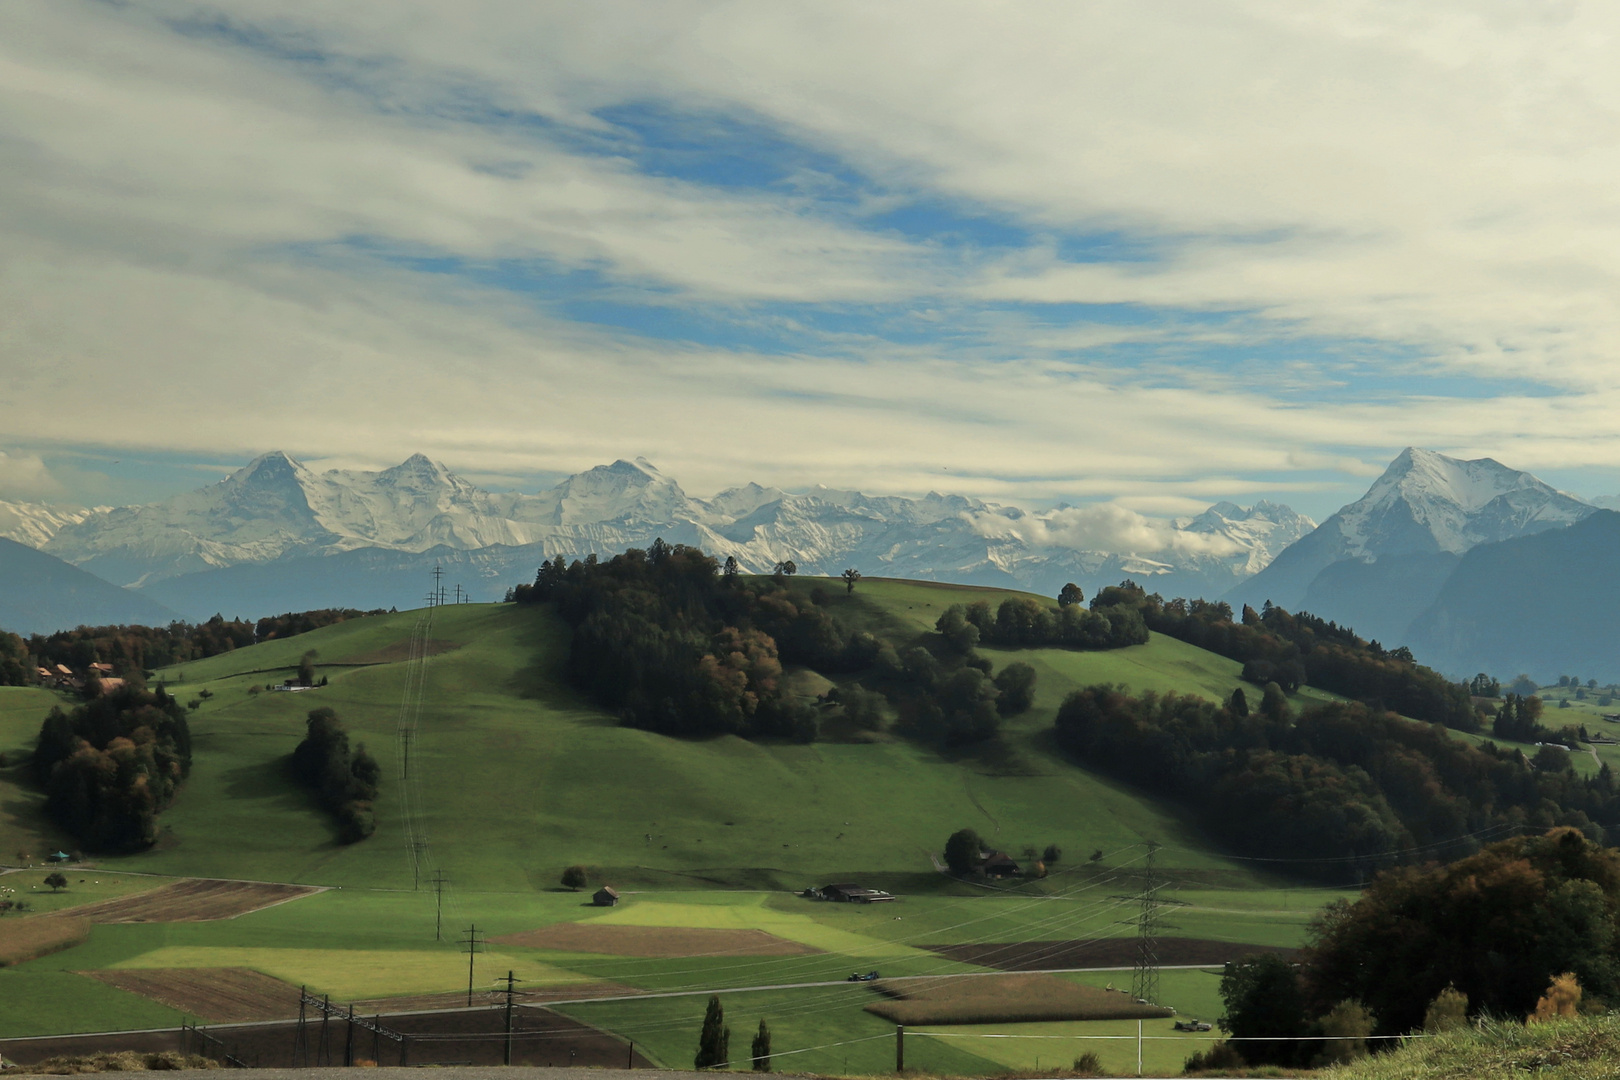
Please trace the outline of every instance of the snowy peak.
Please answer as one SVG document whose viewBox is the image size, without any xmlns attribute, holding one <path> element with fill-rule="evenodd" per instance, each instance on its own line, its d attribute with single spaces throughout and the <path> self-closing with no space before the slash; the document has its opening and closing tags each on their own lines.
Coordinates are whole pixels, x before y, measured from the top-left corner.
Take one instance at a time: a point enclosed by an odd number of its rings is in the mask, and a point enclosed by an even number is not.
<svg viewBox="0 0 1620 1080">
<path fill-rule="evenodd" d="M 1559 491 L 1530 474 L 1509 468 L 1490 458 L 1462 460 L 1410 446 L 1401 452 L 1362 499 L 1344 508 L 1330 519 L 1344 536 L 1344 557 L 1375 558 L 1379 555 L 1445 551 L 1459 555 L 1480 543 L 1492 542 L 1575 523 L 1594 511 L 1590 504 Z"/>
<path fill-rule="evenodd" d="M 598 466 L 563 481 L 548 494 L 555 507 L 550 519 L 554 524 L 568 525 L 636 520 L 688 521 L 703 517 L 701 507 L 672 480 L 664 476 L 642 457 L 633 462 L 620 459 L 610 465 Z"/>
<path fill-rule="evenodd" d="M 35 548 L 41 548 L 64 527 L 84 520 L 92 511 L 40 503 L 0 501 L 0 539 L 7 539 Z"/>
</svg>

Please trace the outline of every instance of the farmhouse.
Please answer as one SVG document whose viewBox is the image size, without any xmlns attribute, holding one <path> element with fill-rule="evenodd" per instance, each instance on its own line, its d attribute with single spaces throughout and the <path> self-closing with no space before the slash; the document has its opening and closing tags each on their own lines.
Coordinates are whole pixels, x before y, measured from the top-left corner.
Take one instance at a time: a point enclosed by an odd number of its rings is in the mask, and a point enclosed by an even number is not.
<svg viewBox="0 0 1620 1080">
<path fill-rule="evenodd" d="M 616 906 L 620 897 L 619 892 L 610 886 L 603 886 L 593 896 L 593 905 L 598 906 L 604 906 L 609 907 Z"/>
<path fill-rule="evenodd" d="M 1005 853 L 998 851 L 984 853 L 981 868 L 986 876 L 995 877 L 1017 876 L 1020 872 L 1019 864 Z"/>
</svg>

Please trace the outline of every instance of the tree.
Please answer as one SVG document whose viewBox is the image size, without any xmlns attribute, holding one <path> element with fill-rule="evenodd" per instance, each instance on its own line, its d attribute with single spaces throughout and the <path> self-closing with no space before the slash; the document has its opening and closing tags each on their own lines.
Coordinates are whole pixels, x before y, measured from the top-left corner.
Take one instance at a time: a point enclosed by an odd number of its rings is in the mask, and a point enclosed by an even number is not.
<svg viewBox="0 0 1620 1080">
<path fill-rule="evenodd" d="M 723 1009 L 717 995 L 712 995 L 709 1000 L 700 1035 L 700 1043 L 694 1061 L 694 1069 L 724 1068 L 729 1062 L 729 1028 L 725 1026 Z"/>
<path fill-rule="evenodd" d="M 1080 605 L 1084 599 L 1082 591 L 1076 584 L 1070 582 L 1063 586 L 1058 596 L 1058 602 L 1061 608 Z"/>
<path fill-rule="evenodd" d="M 1242 688 L 1238 687 L 1234 689 L 1227 703 L 1227 709 L 1233 716 L 1241 718 L 1248 716 L 1250 712 L 1246 696 Z"/>
<path fill-rule="evenodd" d="M 738 562 L 734 556 L 728 555 L 724 563 L 722 573 L 725 578 L 734 578 L 738 575 L 740 568 Z"/>
<path fill-rule="evenodd" d="M 1059 846 L 1055 844 L 1049 844 L 1045 849 L 1042 858 L 1043 861 L 1049 864 L 1055 863 L 1059 861 L 1061 857 L 1061 850 Z"/>
<path fill-rule="evenodd" d="M 861 573 L 855 568 L 847 568 L 841 576 L 846 585 L 847 593 L 852 593 L 856 584 L 862 577 Z"/>
<path fill-rule="evenodd" d="M 1220 1027 L 1233 1037 L 1244 1040 L 1242 1055 L 1252 1064 L 1291 1065 L 1302 1057 L 1299 1043 L 1281 1039 L 1295 1039 L 1305 1034 L 1306 1021 L 1298 975 L 1293 964 L 1277 954 L 1252 954 L 1238 961 L 1226 963 L 1219 989 L 1226 1011 L 1219 1021 Z M 1271 1042 L 1266 1036 L 1283 1038 Z"/>
<path fill-rule="evenodd" d="M 575 864 L 565 868 L 561 878 L 561 886 L 576 891 L 588 885 L 588 872 L 584 866 Z"/>
<path fill-rule="evenodd" d="M 791 576 L 796 574 L 798 569 L 796 563 L 790 559 L 776 563 L 774 570 L 776 576 L 780 577 L 785 576 Z"/>
<path fill-rule="evenodd" d="M 752 1042 L 751 1051 L 754 1071 L 761 1072 L 771 1072 L 771 1036 L 765 1020 L 762 1018 L 757 1032 Z"/>
<path fill-rule="evenodd" d="M 67 887 L 69 883 L 67 878 L 61 872 L 53 872 L 46 876 L 43 883 L 49 887 L 54 891 Z"/>
<path fill-rule="evenodd" d="M 999 694 L 995 707 L 1001 715 L 1010 716 L 1026 712 L 1033 703 L 1036 680 L 1036 671 L 1031 665 L 1021 662 L 1015 662 L 1007 665 L 993 679 Z"/>
<path fill-rule="evenodd" d="M 944 851 L 945 862 L 951 871 L 960 876 L 965 876 L 971 873 L 977 868 L 983 848 L 983 843 L 977 832 L 969 828 L 964 828 L 951 835 L 946 843 Z"/>
<path fill-rule="evenodd" d="M 314 649 L 302 654 L 297 670 L 297 682 L 303 686 L 312 686 L 314 682 L 314 660 L 317 654 Z"/>
</svg>

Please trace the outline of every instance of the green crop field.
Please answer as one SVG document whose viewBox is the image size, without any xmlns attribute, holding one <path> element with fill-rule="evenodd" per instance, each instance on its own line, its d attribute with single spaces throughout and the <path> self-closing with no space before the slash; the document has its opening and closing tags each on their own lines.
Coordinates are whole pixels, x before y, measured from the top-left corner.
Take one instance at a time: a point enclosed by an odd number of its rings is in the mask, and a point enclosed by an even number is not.
<svg viewBox="0 0 1620 1080">
<path fill-rule="evenodd" d="M 946 753 L 893 736 L 805 745 L 725 739 L 680 740 L 622 727 L 561 681 L 568 631 L 547 610 L 467 604 L 434 610 L 420 718 L 409 756 L 424 848 L 414 855 L 402 808 L 400 723 L 410 639 L 424 612 L 371 616 L 159 672 L 181 702 L 193 701 L 194 769 L 150 851 L 70 869 L 75 882 L 49 906 L 71 906 L 186 875 L 328 885 L 333 890 L 219 922 L 97 925 L 86 943 L 0 972 L 0 1000 L 30 1002 L 0 1014 L 0 1037 L 171 1023 L 175 1012 L 77 973 L 112 968 L 245 967 L 343 999 L 465 989 L 466 957 L 457 944 L 470 924 L 493 939 L 560 922 L 764 932 L 816 950 L 805 955 L 656 957 L 584 953 L 493 942 L 475 961 L 480 992 L 509 969 L 539 988 L 610 982 L 635 990 L 688 995 L 562 1007 L 630 1040 L 670 1066 L 688 1063 L 708 991 L 725 990 L 734 1051 L 745 1049 L 760 1015 L 770 1019 L 777 1050 L 824 1048 L 781 1060 L 778 1068 L 878 1072 L 892 1064 L 892 1026 L 862 1011 L 871 991 L 842 981 L 850 971 L 882 968 L 885 977 L 977 971 L 929 950 L 934 945 L 1129 936 L 1132 910 L 1115 897 L 1138 888 L 1148 840 L 1162 843 L 1157 863 L 1186 889 L 1177 934 L 1243 943 L 1296 945 L 1322 902 L 1344 893 L 1291 887 L 1213 849 L 1187 814 L 1066 761 L 1049 734 L 1054 713 L 1068 690 L 1096 681 L 1224 699 L 1239 684 L 1237 664 L 1168 638 L 1113 652 L 984 649 L 998 667 L 1015 659 L 1033 664 L 1039 677 L 1035 707 L 1009 722 L 993 753 Z M 289 778 L 284 765 L 313 707 L 330 706 L 383 765 L 375 836 L 341 846 L 327 815 Z M 48 708 L 71 701 L 43 690 L 0 690 L 0 862 L 72 845 L 44 819 L 22 757 Z M 826 582 L 841 615 L 903 645 L 926 633 L 947 605 L 1017 594 L 914 582 L 864 580 L 852 597 Z M 1056 843 L 1064 854 L 1043 880 L 974 887 L 942 876 L 934 862 L 950 832 L 968 825 L 1015 856 Z M 942 1038 L 920 1040 L 912 1063 L 941 1071 L 983 1072 L 1026 1062 L 1021 1053 Z M 836 905 L 803 899 L 799 888 L 847 879 L 901 894 L 892 905 Z M 563 867 L 578 863 L 625 894 L 620 907 L 606 912 L 557 885 Z M 1166 972 L 1167 1005 L 1209 1012 L 1209 982 Z M 296 693 L 275 690 L 309 650 L 327 686 Z M 435 940 L 434 870 L 446 874 L 442 940 Z M 805 693 L 831 685 L 814 672 L 792 674 Z M 38 885 L 36 869 L 0 879 Z"/>
</svg>

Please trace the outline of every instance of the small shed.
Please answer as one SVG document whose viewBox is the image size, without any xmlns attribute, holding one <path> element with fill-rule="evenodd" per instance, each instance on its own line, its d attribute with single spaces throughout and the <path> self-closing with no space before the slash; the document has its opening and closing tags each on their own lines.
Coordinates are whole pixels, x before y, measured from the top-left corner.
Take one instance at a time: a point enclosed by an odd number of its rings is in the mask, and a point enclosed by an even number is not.
<svg viewBox="0 0 1620 1080">
<path fill-rule="evenodd" d="M 598 906 L 613 907 L 619 902 L 620 894 L 610 886 L 602 886 L 593 896 L 593 905 Z"/>
</svg>

